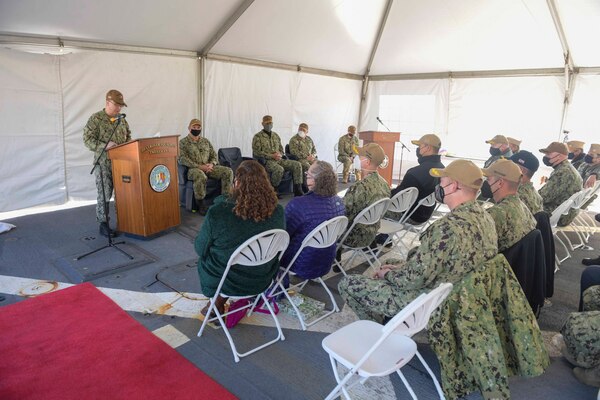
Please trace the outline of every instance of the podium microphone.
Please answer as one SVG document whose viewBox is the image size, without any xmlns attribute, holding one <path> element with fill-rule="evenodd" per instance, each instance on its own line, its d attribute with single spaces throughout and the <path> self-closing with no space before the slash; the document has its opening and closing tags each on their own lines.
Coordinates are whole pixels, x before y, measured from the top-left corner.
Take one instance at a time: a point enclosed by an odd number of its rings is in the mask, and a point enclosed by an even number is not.
<svg viewBox="0 0 600 400">
<path fill-rule="evenodd" d="M 376 119 L 378 122 L 388 130 L 388 132 L 392 132 L 391 131 L 382 121 L 379 117 L 378 115 L 376 118 Z M 401 140 L 397 141 L 401 144 L 402 148 L 402 149 L 406 149 L 409 153 L 410 151 L 410 150 Z"/>
<path fill-rule="evenodd" d="M 114 121 L 120 120 L 126 117 L 126 114 L 119 114 L 115 117 L 110 118 L 111 123 L 112 122 L 116 122 Z"/>
</svg>

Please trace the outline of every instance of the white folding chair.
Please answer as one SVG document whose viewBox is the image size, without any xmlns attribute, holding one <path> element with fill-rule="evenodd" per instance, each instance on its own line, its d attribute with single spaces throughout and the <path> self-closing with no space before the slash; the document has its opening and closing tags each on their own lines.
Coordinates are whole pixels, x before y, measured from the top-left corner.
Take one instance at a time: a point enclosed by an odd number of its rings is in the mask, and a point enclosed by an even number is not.
<svg viewBox="0 0 600 400">
<path fill-rule="evenodd" d="M 431 218 L 423 223 L 418 225 L 414 225 L 409 223 L 405 223 L 407 229 L 405 234 L 405 236 L 407 232 L 411 232 L 415 234 L 409 245 L 405 247 L 407 251 L 411 249 L 416 238 L 420 236 L 420 234 L 437 218 L 433 218 L 433 213 Z M 429 207 L 435 206 L 434 213 L 435 213 L 441 204 L 436 201 L 435 197 L 435 193 L 431 193 L 431 194 L 424 198 L 419 201 L 416 206 L 407 217 L 405 221 L 408 220 L 417 209 L 422 206 Z"/>
<path fill-rule="evenodd" d="M 416 343 L 409 338 L 426 327 L 431 314 L 444 300 L 452 290 L 452 284 L 444 283 L 427 294 L 422 294 L 410 303 L 384 326 L 376 322 L 365 320 L 356 321 L 325 337 L 322 342 L 322 346 L 329 355 L 335 379 L 338 383 L 325 399 L 330 400 L 343 394 L 350 400 L 349 389 L 358 383 L 362 384 L 369 378 L 375 376 L 386 376 L 394 372 L 398 374 L 414 400 L 416 396 L 400 369 L 410 361 L 416 354 L 432 378 L 439 396 L 444 399 L 443 391 L 435 376 L 418 351 Z M 338 373 L 338 363 L 349 370 L 342 378 Z M 358 377 L 353 383 L 349 383 L 353 376 Z"/>
<path fill-rule="evenodd" d="M 368 206 L 355 217 L 352 224 L 338 243 L 337 248 L 338 250 L 351 250 L 352 252 L 351 256 L 343 264 L 335 259 L 334 262 L 345 276 L 347 275 L 344 267 L 351 264 L 357 254 L 359 254 L 363 256 L 372 268 L 374 268 L 371 258 L 379 265 L 381 265 L 374 252 L 368 245 L 364 247 L 355 247 L 344 244 L 350 233 L 359 225 L 372 225 L 378 223 L 389 206 L 390 202 L 390 198 L 383 198 Z"/>
<path fill-rule="evenodd" d="M 197 336 L 201 336 L 206 325 L 210 321 L 218 320 L 224 331 L 230 344 L 234 356 L 235 362 L 239 362 L 240 358 L 253 353 L 278 341 L 285 339 L 278 320 L 264 292 L 243 296 L 237 296 L 228 294 L 221 291 L 232 265 L 250 267 L 262 265 L 276 258 L 279 259 L 289 244 L 289 235 L 285 230 L 277 229 L 272 229 L 253 236 L 240 245 L 231 255 L 228 262 L 222 278 L 213 297 L 210 300 L 210 305 Z M 276 338 L 251 350 L 244 353 L 239 353 L 227 328 L 224 319 L 227 315 L 245 308 L 251 309 L 255 306 L 260 298 L 274 319 L 278 334 Z M 221 314 L 215 305 L 216 300 L 218 296 L 235 299 L 240 299 L 257 297 L 253 304 L 252 301 L 246 306 L 227 313 Z M 216 317 L 210 318 L 211 312 L 215 313 Z"/>
<path fill-rule="evenodd" d="M 575 234 L 580 241 L 575 245 L 574 245 L 566 234 L 564 230 L 565 227 L 557 227 L 557 231 L 561 233 L 568 244 L 571 251 L 574 251 L 585 246 L 585 239 L 582 234 L 581 229 L 576 225 L 573 222 L 577 221 L 577 217 L 575 217 L 569 226 Z M 586 196 L 590 189 L 584 189 L 572 195 L 569 199 L 571 202 L 568 211 L 572 209 L 579 210 L 583 204 Z"/>
<path fill-rule="evenodd" d="M 405 228 L 404 220 L 406 215 L 402 215 L 397 221 L 390 218 L 384 217 L 381 220 L 380 229 L 378 230 L 378 234 L 384 234 L 388 236 L 384 243 L 378 246 L 377 253 L 377 258 L 386 246 L 391 242 L 395 246 L 400 239 L 396 235 Z M 408 211 L 414 204 L 418 196 L 418 189 L 414 187 L 410 187 L 402 190 L 392 197 L 387 212 L 401 213 L 406 214 Z"/>
<path fill-rule="evenodd" d="M 293 308 L 303 330 L 304 330 L 335 312 L 339 312 L 339 308 L 332 293 L 326 285 L 321 277 L 306 279 L 299 283 L 292 285 L 287 289 L 283 286 L 283 281 L 287 275 L 296 275 L 291 269 L 299 255 L 307 248 L 326 248 L 335 245 L 336 241 L 340 237 L 347 227 L 348 221 L 347 217 L 343 216 L 339 216 L 325 221 L 313 229 L 305 238 L 287 267 L 283 268 L 281 273 L 275 285 L 268 296 L 273 297 L 283 293 L 286 297 Z M 315 280 L 325 289 L 332 303 L 332 310 L 329 311 L 308 323 L 304 319 L 300 311 L 291 298 L 288 292 L 290 290 L 294 290 L 299 294 L 305 286 L 311 280 Z M 334 258 L 320 261 L 331 267 Z"/>
<path fill-rule="evenodd" d="M 559 269 L 558 267 L 562 262 L 571 257 L 571 254 L 568 247 L 566 245 L 560 238 L 558 235 L 559 230 L 558 226 L 558 222 L 561 216 L 568 213 L 571 207 L 573 201 L 573 197 L 579 195 L 576 193 L 564 202 L 559 205 L 551 214 L 549 220 L 550 224 L 553 234 L 554 238 L 559 242 L 565 251 L 566 255 L 562 259 L 557 256 L 556 259 L 556 263 L 555 272 Z"/>
</svg>

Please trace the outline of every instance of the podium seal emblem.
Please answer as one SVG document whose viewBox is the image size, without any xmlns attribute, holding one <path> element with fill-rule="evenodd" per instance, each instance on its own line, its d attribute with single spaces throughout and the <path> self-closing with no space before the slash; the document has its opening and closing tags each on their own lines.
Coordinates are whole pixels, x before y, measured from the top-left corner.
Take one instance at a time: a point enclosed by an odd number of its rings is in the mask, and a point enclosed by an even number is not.
<svg viewBox="0 0 600 400">
<path fill-rule="evenodd" d="M 171 178 L 169 169 L 164 165 L 160 164 L 157 165 L 151 170 L 149 178 L 151 188 L 156 192 L 162 192 L 166 190 L 169 186 Z"/>
</svg>

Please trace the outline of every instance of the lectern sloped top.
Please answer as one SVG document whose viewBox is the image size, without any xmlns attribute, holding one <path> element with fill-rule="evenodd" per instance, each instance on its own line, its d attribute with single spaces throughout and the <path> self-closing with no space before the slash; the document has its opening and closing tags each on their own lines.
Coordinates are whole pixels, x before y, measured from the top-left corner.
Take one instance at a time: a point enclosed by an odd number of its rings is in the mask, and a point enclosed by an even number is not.
<svg viewBox="0 0 600 400">
<path fill-rule="evenodd" d="M 364 131 L 359 133 L 359 136 L 363 141 L 379 143 L 392 142 L 398 142 L 400 139 L 400 132 L 375 131 Z"/>
<path fill-rule="evenodd" d="M 138 161 L 155 158 L 166 158 L 178 156 L 178 139 L 179 135 L 170 135 L 161 137 L 143 138 L 137 139 L 114 147 L 109 150 L 109 156 L 111 160 L 119 159 L 124 160 Z"/>
</svg>

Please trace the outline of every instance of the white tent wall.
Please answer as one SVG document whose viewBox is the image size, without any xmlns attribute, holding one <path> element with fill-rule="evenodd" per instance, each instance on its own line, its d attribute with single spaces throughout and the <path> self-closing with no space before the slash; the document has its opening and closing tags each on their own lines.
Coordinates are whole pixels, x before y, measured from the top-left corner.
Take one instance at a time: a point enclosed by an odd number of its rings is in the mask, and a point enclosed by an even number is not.
<svg viewBox="0 0 600 400">
<path fill-rule="evenodd" d="M 65 144 L 67 171 L 67 186 L 70 199 L 77 200 L 96 199 L 95 178 L 89 174 L 93 161 L 93 153 L 84 146 L 82 139 L 83 129 L 89 117 L 94 113 L 103 109 L 105 101 L 105 93 L 111 89 L 117 89 L 121 91 L 128 106 L 120 111 L 127 114 L 127 119 L 134 139 L 152 136 L 159 132 L 162 136 L 179 134 L 186 135 L 188 122 L 197 116 L 198 102 L 198 59 L 157 55 L 120 53 L 114 52 L 82 51 L 64 56 L 61 60 L 61 71 L 64 95 Z"/>
<path fill-rule="evenodd" d="M 574 88 L 573 97 L 569 106 L 565 126 L 565 130 L 570 131 L 568 136 L 570 140 L 580 140 L 586 143 L 586 151 L 588 150 L 591 143 L 600 143 L 600 139 L 599 135 L 600 129 L 600 114 L 597 107 L 600 103 L 600 75 L 576 75 L 573 87 Z"/>
<path fill-rule="evenodd" d="M 262 115 L 272 115 L 274 119 L 274 131 L 279 133 L 283 147 L 296 132 L 299 124 L 305 121 L 309 126 L 310 134 L 315 144 L 320 159 L 334 163 L 333 148 L 339 137 L 345 133 L 348 125 L 357 123 L 358 118 L 361 81 L 316 75 L 297 72 L 207 60 L 205 80 L 205 119 L 206 135 L 216 149 L 223 147 L 240 147 L 244 156 L 252 156 L 252 139 L 255 133 L 262 129 L 261 122 Z"/>
<path fill-rule="evenodd" d="M 498 134 L 513 137 L 522 140 L 521 148 L 531 151 L 541 156 L 537 151 L 551 142 L 559 139 L 564 97 L 564 77 L 513 77 L 491 78 L 457 79 L 452 81 L 450 94 L 448 133 L 444 146 L 449 153 L 461 157 L 470 157 L 487 159 L 489 155 L 489 145 L 484 142 Z"/>
<path fill-rule="evenodd" d="M 0 211 L 14 210 L 45 203 L 63 203 L 66 199 L 63 140 L 62 133 L 61 97 L 58 60 L 56 56 L 32 54 L 6 49 L 0 49 L 0 137 L 2 144 L 0 151 L 0 167 L 3 177 L 2 191 L 0 189 Z"/>
<path fill-rule="evenodd" d="M 411 150 L 403 153 L 402 174 L 409 167 L 416 164 L 416 155 L 411 140 L 416 139 L 427 133 L 435 132 L 439 134 L 444 144 L 447 130 L 449 95 L 449 79 L 431 79 L 424 80 L 374 81 L 370 83 L 363 109 L 363 114 L 359 131 L 375 130 L 380 131 L 388 130 L 376 121 L 378 116 L 391 131 L 401 132 L 401 141 Z M 400 103 L 392 107 L 381 104 L 382 96 L 402 96 L 406 99 L 404 108 Z M 417 98 L 434 97 L 428 104 L 432 106 L 426 110 L 421 109 L 417 110 L 413 108 L 412 104 L 417 103 Z M 394 171 L 394 178 L 398 177 L 400 170 L 401 147 L 398 143 L 395 150 Z"/>
<path fill-rule="evenodd" d="M 83 129 L 90 115 L 104 107 L 104 95 L 110 89 L 115 88 L 121 90 L 129 107 L 121 110 L 127 114 L 133 138 L 149 137 L 160 131 L 161 135 L 186 134 L 188 121 L 197 115 L 198 103 L 198 59 L 157 55 L 121 53 L 106 51 L 81 51 L 61 56 L 32 54 L 11 50 L 0 49 L 0 117 L 4 122 L 0 128 L 0 134 L 5 144 L 0 151 L 2 169 L 7 179 L 0 195 L 0 212 L 20 209 L 45 204 L 61 204 L 69 200 L 89 200 L 97 198 L 94 177 L 90 173 L 94 154 L 83 145 Z"/>
<path fill-rule="evenodd" d="M 402 172 L 416 163 L 416 155 L 410 141 L 426 133 L 435 132 L 442 138 L 442 150 L 453 156 L 485 159 L 489 157 L 487 140 L 498 134 L 522 139 L 522 148 L 535 152 L 545 146 L 551 141 L 558 140 L 563 109 L 564 80 L 562 76 L 520 77 L 379 81 L 371 82 L 365 103 L 361 130 L 386 130 L 375 120 L 378 115 L 391 131 L 402 131 L 401 140 L 411 149 L 410 153 L 405 152 Z M 411 104 L 398 110 L 386 110 L 382 104 L 383 96 L 409 96 Z M 428 103 L 432 118 L 423 121 L 424 110 L 413 108 L 422 96 L 434 96 L 435 100 Z M 400 146 L 396 145 L 395 176 L 399 173 Z M 580 95 L 576 89 L 575 100 Z"/>
</svg>

